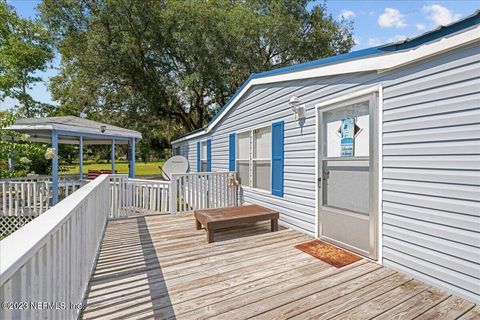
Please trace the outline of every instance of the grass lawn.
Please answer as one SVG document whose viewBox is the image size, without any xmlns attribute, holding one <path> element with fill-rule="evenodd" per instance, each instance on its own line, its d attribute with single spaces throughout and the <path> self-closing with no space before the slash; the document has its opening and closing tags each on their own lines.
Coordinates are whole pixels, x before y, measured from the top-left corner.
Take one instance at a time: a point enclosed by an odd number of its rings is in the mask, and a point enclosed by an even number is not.
<svg viewBox="0 0 480 320">
<path fill-rule="evenodd" d="M 136 162 L 135 169 L 135 175 L 157 175 L 161 174 L 161 170 L 157 166 L 162 166 L 164 162 L 146 162 L 148 163 L 140 162 Z M 111 170 L 111 163 L 84 163 L 83 172 L 86 173 L 90 170 Z M 69 165 L 61 164 L 60 167 L 68 170 L 66 171 L 62 171 L 61 174 L 75 174 L 79 172 L 79 168 L 78 164 L 74 165 Z M 118 173 L 128 173 L 128 162 L 121 161 L 123 162 L 115 162 L 115 168 Z"/>
</svg>

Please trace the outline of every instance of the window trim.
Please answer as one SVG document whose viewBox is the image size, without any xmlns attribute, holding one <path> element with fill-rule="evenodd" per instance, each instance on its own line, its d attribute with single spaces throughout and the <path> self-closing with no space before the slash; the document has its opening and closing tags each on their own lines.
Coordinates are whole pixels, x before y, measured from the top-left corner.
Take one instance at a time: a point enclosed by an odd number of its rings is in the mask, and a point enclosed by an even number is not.
<svg viewBox="0 0 480 320">
<path fill-rule="evenodd" d="M 251 171 L 251 188 L 256 190 L 260 190 L 268 192 L 271 192 L 272 184 L 272 150 L 271 152 L 272 146 L 272 129 L 271 124 L 268 126 L 264 126 L 257 128 L 251 130 L 251 135 L 252 139 L 251 146 L 251 158 L 252 162 Z M 263 129 L 267 129 L 268 128 L 270 132 L 270 142 L 269 140 L 270 148 L 270 157 L 268 158 L 254 158 L 255 148 L 255 131 L 259 131 Z M 254 163 L 257 162 L 261 162 L 264 161 L 268 161 L 270 166 L 269 168 L 270 173 L 269 190 L 253 186 L 254 180 Z"/>
<path fill-rule="evenodd" d="M 263 192 L 267 194 L 271 194 L 272 182 L 272 155 L 270 155 L 270 158 L 254 158 L 254 131 L 257 130 L 269 128 L 271 134 L 272 132 L 272 123 L 264 123 L 243 131 L 235 132 L 236 136 L 236 151 L 235 160 L 236 170 L 238 174 L 238 161 L 248 161 L 249 167 L 249 171 L 248 175 L 249 177 L 248 186 L 242 183 L 242 187 L 254 191 Z M 253 165 L 254 161 L 269 161 L 270 165 L 270 190 L 259 188 L 253 186 Z M 238 141 L 240 135 L 244 135 L 248 132 L 249 142 L 249 159 L 239 159 L 239 145 Z M 270 139 L 270 148 L 272 148 L 272 136 Z"/>
<path fill-rule="evenodd" d="M 200 165 L 199 172 L 206 172 L 208 164 L 208 157 L 207 152 L 208 154 L 207 145 L 207 140 L 209 139 L 199 140 L 200 144 L 200 157 L 199 161 Z M 204 162 L 205 164 L 205 171 L 202 171 L 202 166 Z M 206 154 L 202 155 L 204 149 L 203 148 L 205 145 L 205 153 Z"/>
<path fill-rule="evenodd" d="M 249 166 L 248 171 L 248 185 L 244 185 L 242 182 L 242 187 L 246 187 L 250 189 L 252 177 L 251 176 L 251 147 L 252 141 L 251 130 L 248 130 L 236 133 L 236 147 L 235 145 L 236 150 L 235 159 L 236 171 L 238 174 L 239 168 L 239 161 L 247 161 Z M 239 137 L 242 135 L 246 135 L 248 132 L 248 157 L 247 159 L 243 158 L 239 158 L 240 153 L 239 150 Z"/>
</svg>

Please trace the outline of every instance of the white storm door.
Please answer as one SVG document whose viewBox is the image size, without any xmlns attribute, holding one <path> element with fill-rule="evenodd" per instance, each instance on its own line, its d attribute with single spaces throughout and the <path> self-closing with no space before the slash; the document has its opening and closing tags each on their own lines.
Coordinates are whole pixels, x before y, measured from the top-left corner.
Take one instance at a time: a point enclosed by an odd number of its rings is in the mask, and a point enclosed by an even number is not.
<svg viewBox="0 0 480 320">
<path fill-rule="evenodd" d="M 376 165 L 378 154 L 377 137 L 378 125 L 377 120 L 378 96 L 377 93 L 324 107 L 318 110 L 319 134 L 318 174 L 319 210 L 319 232 L 320 238 L 373 259 L 377 259 L 377 221 L 378 209 L 377 200 L 378 177 Z"/>
</svg>

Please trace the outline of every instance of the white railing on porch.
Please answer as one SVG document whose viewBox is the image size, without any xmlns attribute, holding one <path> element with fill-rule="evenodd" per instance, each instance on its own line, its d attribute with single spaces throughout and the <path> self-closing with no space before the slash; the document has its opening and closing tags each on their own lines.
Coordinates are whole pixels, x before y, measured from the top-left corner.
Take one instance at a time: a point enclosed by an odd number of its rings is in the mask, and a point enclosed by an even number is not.
<svg viewBox="0 0 480 320">
<path fill-rule="evenodd" d="M 95 262 L 110 210 L 110 176 L 103 175 L 80 189 L 69 197 L 67 201 L 62 201 L 0 242 L 0 301 L 4 303 L 0 309 L 0 319 L 21 319 L 25 318 L 46 319 L 76 319 L 80 311 L 77 306 L 82 303 Z"/>
<path fill-rule="evenodd" d="M 161 181 L 134 179 L 130 179 L 125 175 L 111 175 L 110 180 L 111 189 L 110 218 L 123 218 L 137 215 L 163 213 L 184 213 L 199 209 L 227 207 L 238 205 L 238 188 L 232 181 L 234 172 L 205 172 L 200 173 L 172 174 L 172 181 Z M 49 209 L 51 205 L 51 182 L 47 179 L 0 181 L 0 235 L 8 235 Z M 68 197 L 88 181 L 70 180 L 62 179 L 59 184 L 60 194 L 62 198 Z"/>
<path fill-rule="evenodd" d="M 122 175 L 102 175 L 86 185 L 0 242 L 0 301 L 4 303 L 0 309 L 0 319 L 34 318 L 43 319 L 73 319 L 78 317 L 91 274 L 97 257 L 107 220 L 152 213 L 185 212 L 193 209 L 223 207 L 237 204 L 237 186 L 231 184 L 228 171 L 221 173 L 202 173 L 174 175 L 171 182 L 130 179 Z"/>
<path fill-rule="evenodd" d="M 4 180 L 0 180 L 0 214 L 6 216 L 31 216 L 35 217 L 48 210 L 51 205 L 52 193 L 52 186 L 51 177 L 47 176 L 39 178 L 28 178 Z M 61 198 L 65 198 L 77 190 L 84 185 L 87 181 L 73 180 L 64 177 L 60 177 L 58 187 Z"/>
<path fill-rule="evenodd" d="M 170 199 L 169 195 L 170 185 L 170 181 L 161 181 L 134 179 L 130 179 L 125 175 L 113 175 L 111 178 L 111 209 L 110 218 L 122 218 L 135 215 L 158 213 L 170 213 Z"/>
<path fill-rule="evenodd" d="M 1 203 L 0 208 L 2 215 L 9 216 L 22 216 L 26 215 L 35 217 L 46 211 L 50 206 L 48 185 L 44 182 L 30 181 L 2 181 L 0 184 L 0 201 Z"/>
<path fill-rule="evenodd" d="M 238 188 L 234 182 L 235 172 L 201 172 L 197 173 L 173 174 L 171 176 L 170 196 L 171 210 L 172 213 L 184 213 L 199 209 L 228 207 L 238 205 Z"/>
<path fill-rule="evenodd" d="M 132 179 L 128 179 L 126 175 L 114 175 L 111 179 L 111 213 L 110 218 L 122 218 L 140 214 L 163 213 L 184 213 L 199 209 L 227 207 L 238 205 L 238 187 L 232 183 L 231 179 L 233 172 L 203 172 L 199 173 L 171 174 L 171 181 L 161 181 Z"/>
</svg>

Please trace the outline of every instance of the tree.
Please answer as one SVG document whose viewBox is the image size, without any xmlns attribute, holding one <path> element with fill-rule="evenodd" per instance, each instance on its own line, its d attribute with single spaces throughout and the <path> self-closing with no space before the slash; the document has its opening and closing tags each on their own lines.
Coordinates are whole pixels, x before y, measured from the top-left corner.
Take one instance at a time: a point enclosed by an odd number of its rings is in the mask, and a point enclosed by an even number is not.
<svg viewBox="0 0 480 320">
<path fill-rule="evenodd" d="M 24 176 L 32 171 L 43 174 L 49 173 L 51 168 L 50 161 L 46 161 L 45 156 L 44 157 L 46 147 L 36 144 L 29 143 L 29 136 L 18 132 L 6 129 L 8 126 L 13 125 L 18 116 L 16 115 L 3 112 L 0 112 L 0 178 L 9 178 L 13 177 Z M 15 164 L 14 169 L 10 168 L 9 163 L 8 163 L 11 159 Z"/>
<path fill-rule="evenodd" d="M 60 114 L 85 114 L 94 119 L 110 119 L 116 123 L 141 131 L 152 143 L 157 140 L 168 141 L 175 135 L 204 126 L 237 90 L 250 74 L 333 55 L 348 52 L 353 44 L 352 25 L 344 21 L 336 21 L 326 13 L 325 5 L 313 5 L 310 10 L 310 1 L 258 0 L 233 1 L 229 0 L 199 1 L 115 0 L 44 0 L 40 7 L 43 20 L 54 34 L 57 48 L 62 55 L 60 74 L 52 80 L 51 88 L 54 98 L 61 102 Z"/>
<path fill-rule="evenodd" d="M 8 97 L 18 100 L 21 106 L 18 111 L 23 115 L 30 117 L 41 114 L 45 110 L 49 110 L 49 105 L 36 102 L 27 91 L 35 83 L 41 81 L 41 78 L 34 75 L 34 71 L 45 70 L 47 64 L 53 57 L 53 53 L 48 32 L 42 27 L 38 21 L 32 21 L 20 18 L 16 13 L 12 7 L 7 4 L 4 0 L 0 0 L 0 97 L 2 100 Z"/>
</svg>

